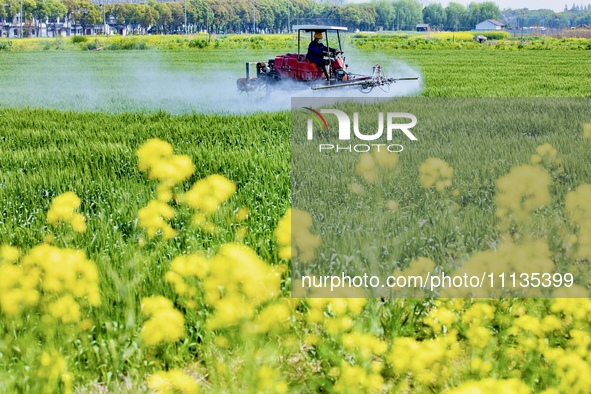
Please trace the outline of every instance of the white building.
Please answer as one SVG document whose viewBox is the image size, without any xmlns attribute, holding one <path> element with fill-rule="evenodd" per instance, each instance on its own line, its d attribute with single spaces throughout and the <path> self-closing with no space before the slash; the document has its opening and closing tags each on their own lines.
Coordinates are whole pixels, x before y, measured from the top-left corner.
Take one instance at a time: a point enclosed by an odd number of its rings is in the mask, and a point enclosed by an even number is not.
<svg viewBox="0 0 591 394">
<path fill-rule="evenodd" d="M 486 31 L 503 30 L 505 26 L 504 24 L 495 20 L 491 19 L 487 19 L 487 20 L 481 22 L 476 25 L 475 30 L 478 31 Z"/>
</svg>

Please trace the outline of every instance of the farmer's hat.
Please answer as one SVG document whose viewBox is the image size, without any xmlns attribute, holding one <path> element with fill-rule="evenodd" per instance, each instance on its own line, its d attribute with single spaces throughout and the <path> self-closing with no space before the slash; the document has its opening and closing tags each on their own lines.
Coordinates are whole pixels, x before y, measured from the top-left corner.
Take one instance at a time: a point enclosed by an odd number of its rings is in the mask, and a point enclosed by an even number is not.
<svg viewBox="0 0 591 394">
<path fill-rule="evenodd" d="M 315 39 L 322 39 L 323 37 L 322 32 L 317 31 L 316 33 L 315 31 L 314 38 Z"/>
</svg>

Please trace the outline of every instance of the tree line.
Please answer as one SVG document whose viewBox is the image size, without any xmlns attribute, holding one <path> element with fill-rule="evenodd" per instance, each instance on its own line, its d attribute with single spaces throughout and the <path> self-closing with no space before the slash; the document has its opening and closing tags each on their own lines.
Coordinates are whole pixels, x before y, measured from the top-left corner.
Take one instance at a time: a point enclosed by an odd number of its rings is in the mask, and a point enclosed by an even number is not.
<svg viewBox="0 0 591 394">
<path fill-rule="evenodd" d="M 86 0 L 22 0 L 23 20 L 30 26 L 32 20 L 53 23 L 66 20 L 79 25 L 108 23 L 140 26 L 152 33 L 168 34 L 182 32 L 253 33 L 276 33 L 289 31 L 288 26 L 298 23 L 316 23 L 329 20 L 334 24 L 345 26 L 352 30 L 415 30 L 417 24 L 428 23 L 433 30 L 472 30 L 478 22 L 488 19 L 498 20 L 510 27 L 533 26 L 544 26 L 552 28 L 562 28 L 580 25 L 591 25 L 591 5 L 574 5 L 558 13 L 548 10 L 531 11 L 526 9 L 501 11 L 494 2 L 472 3 L 467 6 L 453 2 L 444 7 L 436 2 L 423 7 L 418 0 L 376 0 L 366 3 L 337 5 L 333 2 L 319 2 L 312 0 L 186 0 L 186 26 L 185 23 L 185 1 L 134 3 L 96 3 Z M 5 0 L 0 9 L 0 19 L 11 22 L 20 10 L 20 0 Z"/>
</svg>

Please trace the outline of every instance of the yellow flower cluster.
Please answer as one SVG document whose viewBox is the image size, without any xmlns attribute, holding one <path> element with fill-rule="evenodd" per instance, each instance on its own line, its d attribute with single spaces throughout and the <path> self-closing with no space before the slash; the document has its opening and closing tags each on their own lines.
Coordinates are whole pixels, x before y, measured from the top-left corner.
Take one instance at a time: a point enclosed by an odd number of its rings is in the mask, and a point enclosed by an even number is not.
<svg viewBox="0 0 591 394">
<path fill-rule="evenodd" d="M 161 233 L 165 239 L 171 239 L 176 236 L 176 232 L 170 225 L 167 220 L 172 219 L 175 215 L 174 209 L 166 203 L 158 200 L 150 200 L 146 207 L 140 209 L 138 213 L 138 225 L 146 229 L 148 237 L 152 238 Z"/>
<path fill-rule="evenodd" d="M 17 261 L 20 257 L 20 253 L 19 249 L 13 246 L 7 245 L 1 245 L 0 248 L 0 265 L 5 264 L 11 264 Z"/>
<path fill-rule="evenodd" d="M 428 189 L 434 186 L 437 191 L 441 192 L 452 186 L 453 169 L 449 165 L 448 163 L 441 159 L 437 158 L 429 158 L 419 167 L 420 181 L 424 188 Z"/>
<path fill-rule="evenodd" d="M 256 374 L 256 393 L 275 394 L 285 394 L 288 390 L 288 386 L 285 380 L 282 379 L 280 372 L 270 367 L 266 366 L 261 366 L 258 370 Z"/>
<path fill-rule="evenodd" d="M 67 372 L 67 363 L 63 356 L 58 351 L 53 351 L 49 352 L 43 352 L 40 358 L 40 367 L 37 372 L 40 379 L 44 382 L 43 387 L 43 393 L 54 393 L 56 387 L 60 381 L 64 384 L 64 388 L 63 392 L 66 394 L 72 393 L 72 383 L 71 385 L 72 378 L 71 374 Z"/>
<path fill-rule="evenodd" d="M 463 313 L 462 320 L 465 323 L 471 325 L 481 325 L 488 322 L 492 321 L 494 317 L 495 310 L 496 308 L 492 305 L 483 302 L 473 303 L 473 305 Z"/>
<path fill-rule="evenodd" d="M 100 294 L 98 284 L 98 272 L 94 263 L 86 258 L 82 251 L 67 249 L 62 249 L 46 244 L 42 244 L 33 248 L 22 259 L 20 265 L 8 264 L 3 263 L 0 267 L 0 306 L 4 315 L 13 315 L 19 312 L 22 307 L 36 305 L 42 296 L 43 305 L 49 316 L 64 323 L 75 323 L 81 319 L 80 301 L 95 307 L 100 304 Z M 15 253 L 11 251 L 12 259 Z"/>
<path fill-rule="evenodd" d="M 253 323 L 249 328 L 252 333 L 265 333 L 282 329 L 288 329 L 290 326 L 290 319 L 294 313 L 294 305 L 290 300 L 284 299 L 280 299 L 273 303 L 267 306 L 259 312 L 253 321 Z"/>
<path fill-rule="evenodd" d="M 567 193 L 565 203 L 565 210 L 569 217 L 578 227 L 577 234 L 574 239 L 576 244 L 575 257 L 591 260 L 591 185 L 582 185 L 575 190 Z"/>
<path fill-rule="evenodd" d="M 452 325 L 457 319 L 457 315 L 452 311 L 440 305 L 439 301 L 438 303 L 439 305 L 431 309 L 428 314 L 423 320 L 423 323 L 432 328 L 434 333 L 447 332 L 452 329 Z"/>
<path fill-rule="evenodd" d="M 141 331 L 141 338 L 146 346 L 151 346 L 166 342 L 175 342 L 182 338 L 184 334 L 184 318 L 181 312 L 175 309 L 171 301 L 165 297 L 159 296 L 142 298 L 141 311 L 148 319 L 144 324 Z"/>
<path fill-rule="evenodd" d="M 223 203 L 227 201 L 236 191 L 236 185 L 226 178 L 221 175 L 214 174 L 198 181 L 182 196 L 181 200 L 195 210 L 193 220 L 196 225 L 207 227 L 207 217 L 217 211 Z"/>
<path fill-rule="evenodd" d="M 155 393 L 162 394 L 174 394 L 178 393 L 185 394 L 199 394 L 199 385 L 191 376 L 179 369 L 174 369 L 169 371 L 160 371 L 148 377 L 147 382 L 148 388 Z"/>
<path fill-rule="evenodd" d="M 360 314 L 368 301 L 364 298 L 309 298 L 307 301 L 309 308 L 306 318 L 307 322 L 311 324 L 322 324 L 328 333 L 334 336 L 348 331 L 352 328 L 353 324 L 352 316 L 356 316 Z"/>
<path fill-rule="evenodd" d="M 137 152 L 139 169 L 148 173 L 148 178 L 157 180 L 171 186 L 189 178 L 194 173 L 195 169 L 190 157 L 183 155 L 174 155 L 172 145 L 159 139 L 150 139 L 139 148 Z"/>
<path fill-rule="evenodd" d="M 452 389 L 446 392 L 452 394 L 496 394 L 500 393 L 507 394 L 531 394 L 531 389 L 526 384 L 517 379 L 497 380 L 488 378 L 478 381 L 468 381 L 455 388 Z"/>
<path fill-rule="evenodd" d="M 558 151 L 548 143 L 544 143 L 546 144 L 541 145 L 536 148 L 536 153 L 530 157 L 530 163 L 533 165 L 540 165 L 544 164 L 548 166 L 551 170 L 554 170 L 558 172 L 562 172 L 562 159 L 558 157 Z"/>
<path fill-rule="evenodd" d="M 14 255 L 14 250 L 18 253 L 18 249 L 10 247 L 3 246 L 0 252 L 2 259 L 0 262 L 0 309 L 5 316 L 12 316 L 18 313 L 22 307 L 36 305 L 39 299 L 39 295 L 37 288 L 40 277 L 40 273 L 38 269 L 34 269 L 26 271 L 21 266 L 10 264 L 18 260 L 18 254 Z"/>
<path fill-rule="evenodd" d="M 591 320 L 591 300 L 587 298 L 556 298 L 554 301 L 550 309 L 554 313 L 563 315 L 566 323 L 575 324 L 581 325 Z"/>
<path fill-rule="evenodd" d="M 509 224 L 512 218 L 520 222 L 525 222 L 532 211 L 541 207 L 549 203 L 550 199 L 549 188 L 550 182 L 550 178 L 547 172 L 540 167 L 528 165 L 521 165 L 511 169 L 510 173 L 498 179 L 497 184 L 497 208 L 496 215 L 501 221 L 501 226 L 504 227 Z"/>
<path fill-rule="evenodd" d="M 279 294 L 283 268 L 271 266 L 258 257 L 255 252 L 246 246 L 235 244 L 224 244 L 220 249 L 218 253 L 207 261 L 207 273 L 202 282 L 206 303 L 216 310 L 208 320 L 207 325 L 211 330 L 235 325 L 252 320 L 258 308 L 263 304 L 276 298 Z M 267 316 L 273 319 L 275 316 Z"/>
<path fill-rule="evenodd" d="M 42 244 L 31 249 L 27 255 L 23 257 L 22 264 L 24 268 L 37 267 L 42 270 L 41 289 L 46 293 L 52 293 L 58 295 L 64 294 L 69 294 L 78 299 L 83 299 L 93 306 L 98 306 L 100 303 L 100 292 L 98 284 L 98 271 L 93 261 L 87 259 L 83 251 L 70 249 L 63 249 L 46 244 Z"/>
<path fill-rule="evenodd" d="M 165 275 L 165 280 L 173 285 L 176 293 L 185 299 L 189 308 L 193 309 L 197 306 L 194 300 L 198 293 L 198 289 L 194 279 L 203 280 L 208 272 L 209 263 L 206 257 L 200 254 L 192 254 L 184 256 L 179 256 L 174 259 L 171 264 L 171 269 Z"/>
<path fill-rule="evenodd" d="M 47 213 L 47 220 L 52 226 L 57 227 L 61 222 L 70 224 L 75 232 L 84 232 L 86 228 L 85 218 L 82 214 L 75 212 L 81 205 L 81 201 L 79 197 L 72 192 L 67 192 L 54 198 Z"/>
<path fill-rule="evenodd" d="M 334 391 L 337 393 L 363 394 L 364 393 L 381 392 L 384 388 L 384 380 L 381 374 L 383 368 L 383 364 L 379 362 L 372 362 L 368 372 L 368 370 L 362 366 L 356 365 L 352 365 L 349 363 L 344 361 L 341 363 L 340 374 L 334 386 Z"/>
<path fill-rule="evenodd" d="M 359 331 L 353 331 L 349 333 L 343 334 L 342 339 L 343 346 L 348 351 L 358 355 L 360 363 L 361 362 L 369 361 L 373 356 L 382 356 L 388 349 L 387 343 L 380 340 L 371 334 L 358 332 Z"/>
<path fill-rule="evenodd" d="M 169 224 L 169 220 L 175 216 L 175 210 L 167 203 L 173 199 L 173 189 L 175 185 L 190 178 L 195 171 L 195 167 L 190 157 L 186 155 L 174 155 L 172 145 L 159 139 L 151 139 L 142 145 L 137 152 L 139 169 L 148 173 L 148 178 L 160 181 L 156 189 L 157 195 L 156 200 L 152 200 L 138 212 L 138 226 L 146 228 L 148 237 L 152 238 L 161 233 L 165 240 L 173 238 L 178 234 Z M 211 192 L 207 186 L 205 194 Z M 196 183 L 193 188 L 197 186 L 203 180 Z"/>
<path fill-rule="evenodd" d="M 573 338 L 571 343 L 575 344 L 574 348 L 569 348 L 565 349 L 559 348 L 552 348 L 543 352 L 544 356 L 553 363 L 555 372 L 559 379 L 558 388 L 558 392 L 566 392 L 576 394 L 583 394 L 588 393 L 591 386 L 591 368 L 589 356 L 589 333 L 578 331 L 570 331 Z M 576 340 L 583 340 L 584 348 L 581 349 Z"/>
<path fill-rule="evenodd" d="M 302 262 L 311 262 L 315 257 L 315 250 L 321 245 L 321 237 L 314 235 L 310 232 L 313 223 L 312 218 L 309 213 L 301 210 L 289 208 L 286 213 L 280 220 L 274 234 L 277 239 L 279 246 L 279 257 L 284 260 L 293 259 L 297 259 Z"/>
<path fill-rule="evenodd" d="M 367 153 L 360 154 L 359 160 L 356 166 L 355 171 L 357 175 L 363 178 L 366 182 L 371 184 L 375 183 L 378 177 L 378 167 L 381 167 L 387 170 L 391 170 L 395 168 L 398 162 L 398 155 L 394 153 L 391 153 L 385 150 L 378 151 L 374 151 L 373 154 Z"/>
<path fill-rule="evenodd" d="M 454 364 L 458 359 L 461 354 L 461 348 L 454 330 L 445 336 L 423 341 L 419 341 L 413 338 L 407 337 L 399 337 L 394 339 L 388 359 L 393 367 L 394 372 L 400 375 L 409 374 L 414 381 L 421 385 L 432 385 L 439 381 L 444 381 L 454 374 Z"/>
</svg>

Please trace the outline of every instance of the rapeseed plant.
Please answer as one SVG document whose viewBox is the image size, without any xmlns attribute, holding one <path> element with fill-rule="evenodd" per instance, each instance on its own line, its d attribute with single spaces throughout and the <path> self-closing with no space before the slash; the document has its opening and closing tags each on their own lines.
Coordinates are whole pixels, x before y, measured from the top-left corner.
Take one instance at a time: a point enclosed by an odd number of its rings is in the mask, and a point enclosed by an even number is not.
<svg viewBox="0 0 591 394">
<path fill-rule="evenodd" d="M 167 298 L 160 296 L 155 296 L 142 299 L 141 309 L 142 313 L 149 318 L 143 325 L 141 333 L 142 342 L 147 346 L 152 346 L 168 342 L 175 342 L 182 338 L 184 334 L 184 327 L 185 321 L 182 313 L 175 309 L 172 302 Z"/>
<path fill-rule="evenodd" d="M 166 371 L 160 371 L 155 373 L 147 378 L 147 385 L 149 389 L 158 394 L 172 394 L 176 393 L 189 394 L 197 394 L 200 392 L 198 382 L 189 375 L 181 370 L 177 369 Z"/>
<path fill-rule="evenodd" d="M 428 189 L 434 186 L 437 191 L 441 192 L 452 186 L 453 170 L 448 163 L 441 159 L 437 158 L 429 158 L 419 167 L 420 181 L 424 188 Z"/>
</svg>

